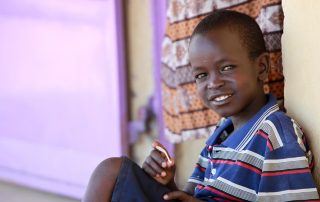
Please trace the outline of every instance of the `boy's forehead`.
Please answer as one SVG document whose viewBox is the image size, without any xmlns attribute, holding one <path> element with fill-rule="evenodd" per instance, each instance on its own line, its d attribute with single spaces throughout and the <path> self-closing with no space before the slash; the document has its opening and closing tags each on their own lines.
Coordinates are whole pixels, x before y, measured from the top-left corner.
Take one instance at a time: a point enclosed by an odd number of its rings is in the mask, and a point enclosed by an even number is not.
<svg viewBox="0 0 320 202">
<path fill-rule="evenodd" d="M 241 42 L 240 41 L 241 37 L 239 32 L 226 26 L 223 27 L 215 28 L 202 33 L 198 33 L 194 35 L 191 41 L 193 41 L 193 39 L 196 39 L 197 42 L 212 42 L 214 43 L 228 41 L 232 40 Z"/>
<path fill-rule="evenodd" d="M 243 45 L 243 42 L 240 37 L 238 33 L 231 32 L 227 29 L 221 29 L 203 33 L 194 35 L 190 41 L 189 50 L 189 59 L 191 66 L 196 67 L 211 65 L 221 65 L 227 62 L 242 62 L 250 60 L 249 53 L 247 47 Z"/>
<path fill-rule="evenodd" d="M 189 49 L 189 53 L 192 54 L 200 53 L 199 52 L 199 50 L 203 50 L 201 52 L 205 51 L 206 49 L 210 49 L 214 48 L 213 44 L 215 43 L 215 40 L 206 36 L 207 35 L 200 34 L 196 34 L 192 39 L 190 43 Z"/>
<path fill-rule="evenodd" d="M 211 30 L 207 32 L 194 35 L 191 40 L 190 42 L 189 49 L 189 54 L 191 55 L 195 54 L 198 55 L 199 53 L 203 53 L 209 50 L 212 51 L 222 50 L 220 49 L 228 50 L 235 49 L 240 50 L 244 48 L 242 42 L 238 33 L 231 32 L 230 29 L 225 28 L 221 28 L 219 29 Z"/>
</svg>

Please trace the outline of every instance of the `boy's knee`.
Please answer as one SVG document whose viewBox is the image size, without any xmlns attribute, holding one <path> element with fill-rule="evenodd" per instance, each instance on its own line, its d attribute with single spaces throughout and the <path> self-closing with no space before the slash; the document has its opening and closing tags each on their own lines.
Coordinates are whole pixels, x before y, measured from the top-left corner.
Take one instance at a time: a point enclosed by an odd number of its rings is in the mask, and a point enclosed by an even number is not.
<svg viewBox="0 0 320 202">
<path fill-rule="evenodd" d="M 100 163 L 101 165 L 102 166 L 110 168 L 116 168 L 114 169 L 118 168 L 117 170 L 119 169 L 122 163 L 123 159 L 120 157 L 113 157 L 106 159 Z"/>
<path fill-rule="evenodd" d="M 109 158 L 102 161 L 95 169 L 92 174 L 91 179 L 97 180 L 97 179 L 101 180 L 99 179 L 115 180 L 117 177 L 119 173 L 122 161 L 123 161 L 122 158 L 117 158 L 113 157 L 115 158 Z"/>
<path fill-rule="evenodd" d="M 96 170 L 99 170 L 103 172 L 103 173 L 116 174 L 119 172 L 123 159 L 120 157 L 114 157 L 103 160 L 97 167 Z"/>
<path fill-rule="evenodd" d="M 84 202 L 101 201 L 110 201 L 115 182 L 120 171 L 120 169 L 122 162 L 122 158 L 109 158 L 107 159 L 102 161 L 96 168 L 93 173 L 91 177 L 87 188 L 86 193 L 83 199 Z"/>
</svg>

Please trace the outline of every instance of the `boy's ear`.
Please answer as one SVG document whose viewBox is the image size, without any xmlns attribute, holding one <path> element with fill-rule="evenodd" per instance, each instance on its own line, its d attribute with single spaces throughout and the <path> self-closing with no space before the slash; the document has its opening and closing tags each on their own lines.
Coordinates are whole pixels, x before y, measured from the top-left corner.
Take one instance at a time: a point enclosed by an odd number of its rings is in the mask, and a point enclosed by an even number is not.
<svg viewBox="0 0 320 202">
<path fill-rule="evenodd" d="M 257 58 L 258 72 L 258 79 L 261 81 L 263 81 L 267 79 L 269 72 L 270 67 L 269 62 L 269 54 L 267 53 L 263 53 Z"/>
</svg>

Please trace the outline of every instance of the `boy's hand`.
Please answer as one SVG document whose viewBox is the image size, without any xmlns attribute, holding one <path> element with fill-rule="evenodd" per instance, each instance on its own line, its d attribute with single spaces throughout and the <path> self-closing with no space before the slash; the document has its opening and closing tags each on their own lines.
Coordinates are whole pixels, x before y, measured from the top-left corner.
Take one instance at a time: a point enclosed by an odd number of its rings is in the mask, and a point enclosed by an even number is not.
<svg viewBox="0 0 320 202">
<path fill-rule="evenodd" d="M 150 154 L 146 159 L 143 164 L 142 167 L 146 173 L 147 173 L 151 176 L 158 182 L 164 185 L 170 185 L 174 184 L 175 165 L 174 161 L 171 157 L 156 149 L 154 149 L 155 150 L 152 150 Z M 155 148 L 158 146 L 164 149 L 166 149 L 158 142 L 156 141 L 151 145 Z"/>
<path fill-rule="evenodd" d="M 182 191 L 172 191 L 174 192 L 170 192 L 164 195 L 164 200 L 172 200 L 177 199 L 183 202 L 202 202 L 202 201 L 197 199 L 190 195 Z"/>
</svg>

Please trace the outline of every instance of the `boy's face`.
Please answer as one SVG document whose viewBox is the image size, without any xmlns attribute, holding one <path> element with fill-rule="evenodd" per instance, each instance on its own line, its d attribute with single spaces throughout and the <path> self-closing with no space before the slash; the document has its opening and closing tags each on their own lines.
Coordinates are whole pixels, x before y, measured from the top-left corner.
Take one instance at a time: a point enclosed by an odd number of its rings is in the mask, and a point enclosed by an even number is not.
<svg viewBox="0 0 320 202">
<path fill-rule="evenodd" d="M 259 104 L 255 102 L 257 97 L 263 95 L 262 85 L 259 81 L 259 71 L 261 65 L 256 59 L 252 60 L 249 57 L 248 50 L 243 46 L 238 34 L 231 31 L 225 28 L 221 28 L 216 30 L 208 32 L 204 34 L 198 34 L 193 37 L 189 49 L 189 54 L 190 62 L 192 67 L 193 75 L 196 81 L 198 94 L 206 105 L 222 116 L 227 117 L 240 115 L 245 116 L 256 112 L 251 111 L 257 109 L 254 105 Z"/>
</svg>

